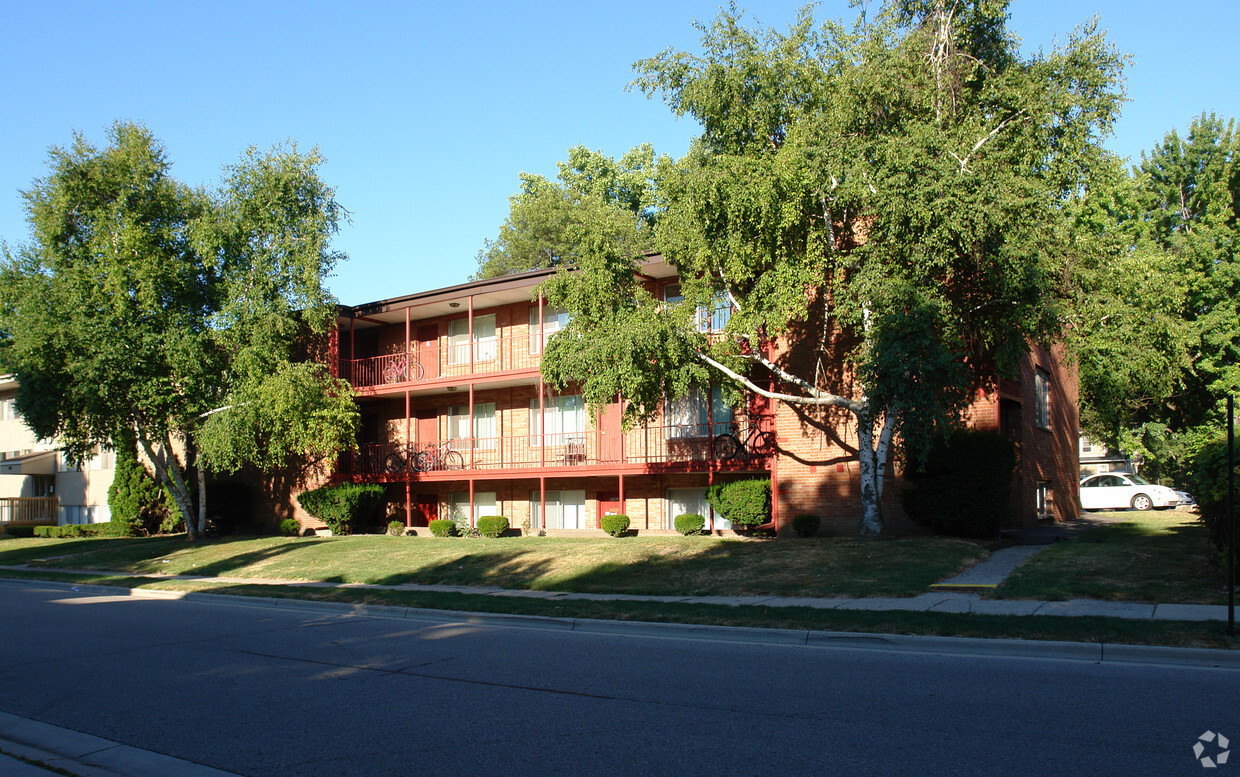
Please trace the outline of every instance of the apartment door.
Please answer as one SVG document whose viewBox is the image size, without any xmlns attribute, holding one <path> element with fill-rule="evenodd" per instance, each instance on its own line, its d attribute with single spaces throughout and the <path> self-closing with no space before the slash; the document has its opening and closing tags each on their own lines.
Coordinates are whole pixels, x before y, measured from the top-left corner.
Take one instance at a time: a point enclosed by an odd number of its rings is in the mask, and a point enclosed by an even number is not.
<svg viewBox="0 0 1240 777">
<path fill-rule="evenodd" d="M 617 401 L 604 407 L 598 419 L 599 427 L 599 461 L 606 463 L 620 463 L 623 458 L 622 430 L 621 425 L 621 407 Z"/>
<path fill-rule="evenodd" d="M 598 522 L 597 526 L 601 528 L 601 518 L 605 515 L 614 515 L 623 513 L 624 507 L 622 503 L 619 499 L 619 494 L 614 492 L 610 493 L 604 493 L 600 492 L 598 495 Z"/>
<path fill-rule="evenodd" d="M 438 335 L 438 324 L 417 326 L 416 336 L 418 352 L 418 363 L 423 367 L 423 379 L 432 379 L 439 376 Z"/>
<path fill-rule="evenodd" d="M 419 450 L 430 444 L 438 442 L 438 416 L 431 410 L 418 411 L 415 417 L 416 425 L 416 445 Z"/>
<path fill-rule="evenodd" d="M 437 519 L 438 505 L 438 499 L 436 495 L 419 494 L 416 498 L 415 509 L 413 512 L 413 526 L 429 526 L 429 521 Z"/>
</svg>

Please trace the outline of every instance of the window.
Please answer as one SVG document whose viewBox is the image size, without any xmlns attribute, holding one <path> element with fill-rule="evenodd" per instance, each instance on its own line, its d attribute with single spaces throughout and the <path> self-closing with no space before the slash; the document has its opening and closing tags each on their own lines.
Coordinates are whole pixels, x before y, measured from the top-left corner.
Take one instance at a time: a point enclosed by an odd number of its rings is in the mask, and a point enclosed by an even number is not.
<svg viewBox="0 0 1240 777">
<path fill-rule="evenodd" d="M 703 332 L 715 332 L 723 330 L 731 314 L 731 305 L 726 293 L 720 292 L 713 299 L 710 306 L 698 306 L 696 313 L 696 328 Z M 679 284 L 670 284 L 664 288 L 664 302 L 672 305 L 685 301 Z"/>
<path fill-rule="evenodd" d="M 454 521 L 468 519 L 474 525 L 478 517 L 499 515 L 495 492 L 474 492 L 474 515 L 470 518 L 469 511 L 469 492 L 450 492 L 449 497 L 448 518 Z"/>
<path fill-rule="evenodd" d="M 546 491 L 546 529 L 588 529 L 585 507 L 585 490 L 567 490 L 565 491 Z M 541 519 L 540 491 L 530 491 L 531 526 L 538 526 Z"/>
<path fill-rule="evenodd" d="M 554 397 L 544 397 L 543 402 L 547 445 L 562 445 L 569 441 L 568 437 L 578 437 L 585 432 L 585 422 L 584 403 L 580 394 Z M 531 398 L 530 403 L 530 445 L 537 447 L 541 444 L 543 425 L 539 412 L 539 398 Z"/>
<path fill-rule="evenodd" d="M 1036 503 L 1036 510 L 1038 518 L 1049 517 L 1051 510 L 1051 493 L 1050 482 L 1046 481 L 1041 481 L 1037 483 L 1035 495 Z"/>
<path fill-rule="evenodd" d="M 20 416 L 16 409 L 15 398 L 0 399 L 0 420 L 19 420 Z"/>
<path fill-rule="evenodd" d="M 727 519 L 719 515 L 714 515 L 712 528 L 712 509 L 706 498 L 706 488 L 678 488 L 667 490 L 667 529 L 674 529 L 675 518 L 683 514 L 694 514 L 703 516 L 706 520 L 705 528 L 717 530 L 731 529 L 732 525 Z"/>
<path fill-rule="evenodd" d="M 539 307 L 535 305 L 530 307 L 529 322 L 529 353 L 534 354 L 541 353 L 551 336 L 565 328 L 568 323 L 568 312 L 560 309 L 544 307 L 543 312 L 542 328 L 543 336 L 539 338 Z"/>
<path fill-rule="evenodd" d="M 474 407 L 473 430 L 474 447 L 478 449 L 493 449 L 496 443 L 495 403 L 476 403 Z M 466 405 L 450 407 L 449 424 L 449 439 L 453 441 L 453 449 L 460 450 L 469 447 L 462 442 L 470 438 L 469 418 Z"/>
<path fill-rule="evenodd" d="M 1048 429 L 1050 420 L 1049 409 L 1049 390 L 1050 374 L 1041 368 L 1036 368 L 1035 375 L 1035 423 L 1039 428 Z"/>
<path fill-rule="evenodd" d="M 496 357 L 496 335 L 495 314 L 473 317 L 473 336 L 474 346 L 473 357 L 475 361 L 493 361 Z M 468 346 L 469 338 L 469 318 L 464 318 L 449 321 L 449 348 L 448 361 L 449 365 L 469 364 L 470 354 Z"/>
<path fill-rule="evenodd" d="M 711 403 L 709 414 L 714 428 L 708 429 L 708 411 L 704 393 L 700 388 L 694 388 L 685 396 L 677 399 L 665 401 L 665 422 L 667 439 L 709 437 L 729 431 L 733 420 L 733 408 L 724 402 L 720 385 L 711 386 Z"/>
</svg>

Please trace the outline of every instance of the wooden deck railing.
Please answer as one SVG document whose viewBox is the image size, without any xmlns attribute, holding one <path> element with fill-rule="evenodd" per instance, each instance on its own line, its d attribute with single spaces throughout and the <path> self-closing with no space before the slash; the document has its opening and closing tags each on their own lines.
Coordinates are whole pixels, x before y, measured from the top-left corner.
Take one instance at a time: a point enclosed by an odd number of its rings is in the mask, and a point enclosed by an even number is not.
<svg viewBox="0 0 1240 777">
<path fill-rule="evenodd" d="M 7 524 L 47 524 L 56 525 L 58 518 L 59 506 L 58 499 L 54 497 L 6 497 L 0 499 L 0 523 Z"/>
</svg>

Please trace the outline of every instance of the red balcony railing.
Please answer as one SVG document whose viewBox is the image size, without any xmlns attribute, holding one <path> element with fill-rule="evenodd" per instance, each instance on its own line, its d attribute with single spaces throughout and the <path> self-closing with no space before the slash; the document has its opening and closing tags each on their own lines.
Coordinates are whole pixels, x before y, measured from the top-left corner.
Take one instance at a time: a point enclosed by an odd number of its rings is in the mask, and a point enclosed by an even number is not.
<svg viewBox="0 0 1240 777">
<path fill-rule="evenodd" d="M 435 379 L 537 368 L 543 348 L 538 335 L 518 330 L 507 334 L 475 340 L 472 345 L 468 342 L 417 345 L 409 351 L 364 358 L 341 360 L 340 374 L 356 388 L 366 388 L 407 383 L 416 383 Z"/>
<path fill-rule="evenodd" d="M 525 436 L 465 438 L 427 446 L 385 442 L 365 444 L 347 458 L 348 474 L 399 479 L 416 473 L 459 470 L 472 472 L 545 467 L 569 468 L 596 465 L 644 465 L 704 462 L 732 455 L 731 461 L 738 464 L 765 462 L 775 451 L 771 445 L 745 445 L 748 429 L 737 435 L 740 444 L 715 447 L 715 437 L 733 430 L 731 423 L 716 423 L 710 435 L 705 424 L 681 424 L 643 427 L 627 431 L 605 430 Z"/>
</svg>

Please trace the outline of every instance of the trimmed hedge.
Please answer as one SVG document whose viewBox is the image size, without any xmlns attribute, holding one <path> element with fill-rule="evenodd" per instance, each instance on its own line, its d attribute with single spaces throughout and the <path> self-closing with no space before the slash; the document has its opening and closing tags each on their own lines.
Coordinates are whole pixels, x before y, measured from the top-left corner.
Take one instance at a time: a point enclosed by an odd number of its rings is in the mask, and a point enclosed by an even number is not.
<svg viewBox="0 0 1240 777">
<path fill-rule="evenodd" d="M 387 525 L 387 534 L 390 536 L 402 536 L 405 532 L 405 525 L 403 521 L 395 520 L 390 520 Z"/>
<path fill-rule="evenodd" d="M 380 506 L 384 497 L 385 487 L 377 484 L 344 483 L 337 485 L 326 485 L 300 495 L 297 499 L 306 511 L 326 524 L 337 535 L 351 534 L 354 528 L 365 524 Z"/>
<path fill-rule="evenodd" d="M 437 537 L 448 537 L 452 536 L 456 528 L 455 522 L 450 519 L 434 519 L 429 522 L 429 528 L 432 534 Z"/>
<path fill-rule="evenodd" d="M 89 524 L 72 524 L 60 526 L 34 526 L 31 536 L 53 538 L 67 538 L 98 537 L 105 536 L 110 537 L 133 536 L 129 525 L 119 522 L 104 522 Z M 16 527 L 9 527 L 10 532 Z"/>
<path fill-rule="evenodd" d="M 630 524 L 630 519 L 627 515 L 619 514 L 603 515 L 600 521 L 600 527 L 606 532 L 614 537 L 619 537 L 623 535 L 628 531 Z"/>
<path fill-rule="evenodd" d="M 682 514 L 674 518 L 674 528 L 679 534 L 687 536 L 694 535 L 702 533 L 706 522 L 703 516 L 696 514 Z"/>
<path fill-rule="evenodd" d="M 286 518 L 281 521 L 279 525 L 280 532 L 283 536 L 298 537 L 301 531 L 299 522 L 295 519 L 291 518 Z"/>
<path fill-rule="evenodd" d="M 816 535 L 820 526 L 820 517 L 814 514 L 797 514 L 793 520 L 793 529 L 800 537 L 805 538 L 811 537 Z"/>
<path fill-rule="evenodd" d="M 708 487 L 706 497 L 716 514 L 726 517 L 734 527 L 753 528 L 769 522 L 771 514 L 771 487 L 769 479 L 748 479 L 722 483 L 717 483 Z"/>
<path fill-rule="evenodd" d="M 477 521 L 477 530 L 481 536 L 491 538 L 498 538 L 508 530 L 510 526 L 508 519 L 504 516 L 480 516 Z"/>
<path fill-rule="evenodd" d="M 1007 436 L 993 431 L 960 429 L 933 443 L 920 469 L 909 472 L 908 477 L 912 484 L 903 494 L 905 509 L 912 520 L 938 534 L 974 538 L 988 538 L 997 536 L 1010 511 L 1011 484 L 1017 461 L 1014 444 Z"/>
</svg>

